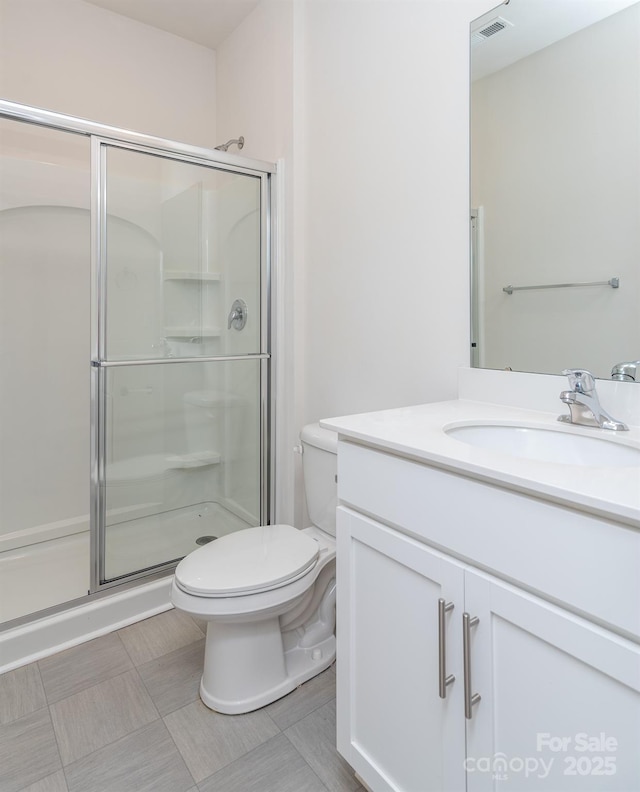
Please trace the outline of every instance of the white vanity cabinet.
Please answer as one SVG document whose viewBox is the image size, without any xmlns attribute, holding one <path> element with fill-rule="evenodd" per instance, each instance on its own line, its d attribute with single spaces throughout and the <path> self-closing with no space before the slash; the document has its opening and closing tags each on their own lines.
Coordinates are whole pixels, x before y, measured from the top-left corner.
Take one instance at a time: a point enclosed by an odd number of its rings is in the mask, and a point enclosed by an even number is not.
<svg viewBox="0 0 640 792">
<path fill-rule="evenodd" d="M 338 670 L 338 749 L 372 790 L 410 790 L 432 792 L 464 788 L 464 719 L 459 718 L 463 702 L 459 680 L 446 688 L 446 699 L 439 698 L 439 660 L 438 645 L 439 623 L 438 599 L 458 603 L 454 610 L 443 613 L 447 660 L 462 652 L 460 632 L 453 629 L 454 620 L 460 616 L 463 599 L 463 569 L 426 546 L 342 507 L 338 508 L 338 573 L 341 589 L 338 593 L 338 639 L 341 643 Z M 442 669 L 448 675 L 453 669 Z"/>
<path fill-rule="evenodd" d="M 633 529 L 354 443 L 339 442 L 338 581 L 338 749 L 373 792 L 455 792 L 498 789 L 513 792 L 637 792 L 640 788 L 640 574 L 640 534 Z M 470 708 L 470 718 L 465 717 L 465 697 L 480 696 Z M 455 676 L 441 697 L 441 677 Z M 465 674 L 465 628 L 467 632 L 468 663 Z"/>
</svg>

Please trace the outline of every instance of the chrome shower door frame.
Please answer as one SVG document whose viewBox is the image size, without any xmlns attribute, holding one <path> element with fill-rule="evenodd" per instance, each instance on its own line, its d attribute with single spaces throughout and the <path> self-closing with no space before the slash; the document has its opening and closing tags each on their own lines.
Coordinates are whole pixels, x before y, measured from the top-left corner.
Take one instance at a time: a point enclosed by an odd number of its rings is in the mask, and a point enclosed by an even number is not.
<svg viewBox="0 0 640 792">
<path fill-rule="evenodd" d="M 274 379 L 271 374 L 272 345 L 271 328 L 273 294 L 271 286 L 272 256 L 274 247 L 271 204 L 275 196 L 274 165 L 250 161 L 247 166 L 229 163 L 227 158 L 215 149 L 203 157 L 203 150 L 159 140 L 150 145 L 104 136 L 92 135 L 92 246 L 91 411 L 91 594 L 143 578 L 150 579 L 165 575 L 176 567 L 175 560 L 110 580 L 106 579 L 105 568 L 106 542 L 106 506 L 104 490 L 107 435 L 106 405 L 107 401 L 107 372 L 109 368 L 146 365 L 150 366 L 254 359 L 260 361 L 260 523 L 265 524 L 273 521 L 274 500 L 272 493 L 275 459 L 272 394 Z M 204 357 L 108 360 L 106 354 L 106 153 L 108 148 L 124 149 L 175 161 L 260 178 L 260 351 L 255 354 Z"/>
</svg>

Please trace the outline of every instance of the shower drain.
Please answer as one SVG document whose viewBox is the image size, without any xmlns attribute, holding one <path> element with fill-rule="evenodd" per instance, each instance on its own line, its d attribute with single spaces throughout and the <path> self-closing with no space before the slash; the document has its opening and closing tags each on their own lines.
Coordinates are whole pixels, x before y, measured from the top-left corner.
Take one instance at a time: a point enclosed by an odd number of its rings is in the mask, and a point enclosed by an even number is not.
<svg viewBox="0 0 640 792">
<path fill-rule="evenodd" d="M 199 537 L 194 541 L 198 545 L 204 545 L 209 543 L 215 540 L 219 537 L 213 536 L 205 536 L 207 535 Z"/>
</svg>

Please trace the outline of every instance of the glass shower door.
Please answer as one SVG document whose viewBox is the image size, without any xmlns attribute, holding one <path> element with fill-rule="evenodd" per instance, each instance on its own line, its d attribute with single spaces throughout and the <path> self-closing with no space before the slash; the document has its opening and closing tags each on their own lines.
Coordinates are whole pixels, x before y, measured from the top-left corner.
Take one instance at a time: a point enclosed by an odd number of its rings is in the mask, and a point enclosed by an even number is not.
<svg viewBox="0 0 640 792">
<path fill-rule="evenodd" d="M 99 142 L 97 154 L 100 161 L 97 300 L 98 314 L 94 351 L 95 391 L 99 414 L 95 453 L 96 521 L 98 525 L 95 569 L 96 587 L 162 569 L 201 545 L 231 531 L 261 523 L 265 518 L 266 389 L 268 358 L 266 323 L 266 176 L 147 150 Z"/>
</svg>

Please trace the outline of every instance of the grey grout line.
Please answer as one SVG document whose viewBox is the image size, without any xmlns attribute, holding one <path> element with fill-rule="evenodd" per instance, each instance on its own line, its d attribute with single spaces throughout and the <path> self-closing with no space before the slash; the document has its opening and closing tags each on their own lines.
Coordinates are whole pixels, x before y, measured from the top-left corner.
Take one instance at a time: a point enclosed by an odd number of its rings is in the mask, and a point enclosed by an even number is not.
<svg viewBox="0 0 640 792">
<path fill-rule="evenodd" d="M 59 756 L 63 770 L 67 767 L 76 762 L 84 759 L 115 743 L 124 738 L 132 735 L 141 729 L 161 719 L 166 728 L 167 728 L 163 718 L 160 714 L 153 700 L 148 692 L 143 680 L 138 673 L 136 667 L 135 667 L 115 676 L 109 679 L 116 679 L 126 674 L 130 674 L 133 670 L 136 673 L 150 699 L 157 716 L 154 720 L 137 728 L 130 732 L 106 743 L 99 748 L 83 756 L 77 758 L 73 760 L 66 765 L 62 762 L 62 758 L 58 741 L 57 735 L 53 726 L 53 719 L 51 713 L 51 705 L 49 705 L 49 715 L 51 720 Z M 72 694 L 59 702 L 54 702 L 54 704 L 59 704 L 74 696 L 89 690 L 101 684 L 105 681 L 111 681 L 109 680 L 104 680 L 91 687 L 77 693 Z M 65 781 L 66 779 L 66 772 L 65 774 Z"/>
<path fill-rule="evenodd" d="M 172 734 L 167 725 L 164 717 L 161 717 L 163 725 L 169 736 L 178 754 L 184 763 L 185 767 L 191 778 L 193 783 L 193 787 L 199 790 L 200 788 L 192 774 L 184 756 L 180 750 L 174 739 Z"/>
<path fill-rule="evenodd" d="M 64 773 L 65 766 L 62 760 L 62 754 L 60 750 L 60 746 L 57 733 L 54 725 L 54 721 L 51 710 L 51 705 L 47 703 L 47 709 L 55 742 L 59 760 L 60 760 L 60 766 Z M 67 778 L 65 772 L 65 783 L 68 788 Z M 40 669 L 38 665 L 38 671 L 40 674 Z M 45 694 L 46 696 L 46 689 Z"/>
<path fill-rule="evenodd" d="M 160 714 L 158 709 L 152 696 L 150 691 L 145 682 L 145 681 L 139 673 L 137 667 L 135 667 L 136 672 L 137 672 L 144 689 L 151 700 L 155 708 L 159 715 L 159 716 L 166 728 L 166 724 L 164 721 L 164 715 Z"/>
<path fill-rule="evenodd" d="M 49 707 L 49 699 L 42 675 L 39 661 L 35 661 L 35 664 L 40 682 L 42 686 L 42 689 L 44 693 L 46 704 L 45 706 Z"/>
<path fill-rule="evenodd" d="M 133 668 L 137 670 L 137 666 L 133 658 L 129 652 L 128 653 L 127 647 L 125 643 L 122 639 L 120 635 L 120 630 L 125 628 L 122 627 L 114 631 L 120 643 L 123 647 L 126 654 L 132 664 Z M 131 624 L 126 626 L 132 626 Z M 146 691 L 146 685 L 145 688 Z M 140 622 L 135 622 L 138 623 Z"/>
<path fill-rule="evenodd" d="M 283 733 L 283 731 L 269 714 L 265 712 L 265 713 L 274 726 L 278 731 L 279 733 Z"/>
<path fill-rule="evenodd" d="M 199 790 L 200 788 L 198 784 L 195 780 L 184 755 L 175 741 L 173 735 L 166 722 L 166 718 L 175 712 L 177 712 L 184 707 L 180 707 L 178 710 L 174 710 L 173 712 L 161 717 L 164 727 L 168 733 L 171 740 L 178 753 L 185 765 L 193 781 L 194 786 Z"/>
<path fill-rule="evenodd" d="M 120 635 L 120 630 L 125 628 L 121 627 L 113 631 L 123 648 L 127 656 L 131 662 L 133 667 L 137 668 L 136 664 L 128 651 L 125 643 L 122 639 Z M 131 626 L 130 624 L 126 626 Z"/>
<path fill-rule="evenodd" d="M 62 765 L 62 770 L 67 790 L 69 790 L 69 780 L 66 773 L 66 766 Z"/>
<path fill-rule="evenodd" d="M 47 710 L 54 738 L 61 769 L 64 769 L 58 738 L 53 723 L 53 719 L 51 711 L 51 706 L 49 702 L 49 699 L 45 685 L 43 680 L 39 661 L 35 661 L 37 671 L 44 693 L 46 703 L 42 709 L 46 708 Z M 65 777 L 65 784 L 66 782 L 66 775 Z M 43 776 L 44 779 L 47 776 Z"/>
<path fill-rule="evenodd" d="M 180 750 L 174 739 L 172 734 L 167 725 L 163 716 L 162 718 L 162 722 L 165 729 L 168 734 L 170 739 L 176 750 L 178 755 L 181 759 L 192 781 L 192 784 L 195 789 L 200 789 L 188 765 L 184 756 Z"/>
<path fill-rule="evenodd" d="M 317 777 L 319 781 L 323 788 L 330 792 L 328 787 L 324 783 L 323 781 L 306 759 L 300 752 L 290 739 L 285 729 L 285 731 L 282 732 L 297 753 L 309 768 L 313 774 L 313 775 Z"/>
</svg>

